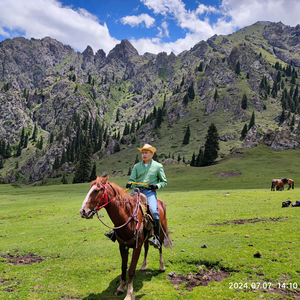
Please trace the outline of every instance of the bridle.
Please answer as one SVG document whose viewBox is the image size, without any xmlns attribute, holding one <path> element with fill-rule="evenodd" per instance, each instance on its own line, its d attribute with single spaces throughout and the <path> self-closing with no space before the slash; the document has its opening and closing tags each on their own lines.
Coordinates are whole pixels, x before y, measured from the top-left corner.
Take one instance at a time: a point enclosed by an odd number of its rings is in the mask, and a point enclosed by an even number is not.
<svg viewBox="0 0 300 300">
<path fill-rule="evenodd" d="M 104 191 L 102 195 L 95 208 L 94 207 L 94 211 L 96 211 L 96 212 L 107 205 L 111 202 L 116 199 L 116 197 L 112 198 L 109 202 L 108 199 L 107 191 L 108 182 L 108 180 L 105 185 L 101 182 L 100 183 L 101 186 L 103 187 Z M 99 206 L 104 197 L 106 202 L 101 206 Z M 99 189 L 98 193 L 100 191 Z"/>
<path fill-rule="evenodd" d="M 119 229 L 125 226 L 133 219 L 137 222 L 136 228 L 136 232 L 137 231 L 139 223 L 138 218 L 138 212 L 140 201 L 141 199 L 139 195 L 137 203 L 135 210 L 133 214 L 129 219 L 129 220 L 122 225 L 117 227 L 111 227 L 104 223 L 100 218 L 98 214 L 98 212 L 99 210 L 118 198 L 129 189 L 125 189 L 121 194 L 117 195 L 116 192 L 111 184 L 107 181 L 106 182 L 104 185 L 101 181 L 100 184 L 104 190 L 104 191 L 96 206 L 93 211 L 93 215 L 96 214 L 97 214 L 97 218 L 101 221 L 102 224 L 109 228 L 114 230 Z M 115 197 L 114 197 L 110 200 L 108 200 L 107 190 L 108 184 L 111 186 L 115 193 Z M 100 206 L 102 199 L 105 199 L 105 203 L 104 204 Z M 97 192 L 100 192 L 101 188 L 100 190 Z"/>
</svg>

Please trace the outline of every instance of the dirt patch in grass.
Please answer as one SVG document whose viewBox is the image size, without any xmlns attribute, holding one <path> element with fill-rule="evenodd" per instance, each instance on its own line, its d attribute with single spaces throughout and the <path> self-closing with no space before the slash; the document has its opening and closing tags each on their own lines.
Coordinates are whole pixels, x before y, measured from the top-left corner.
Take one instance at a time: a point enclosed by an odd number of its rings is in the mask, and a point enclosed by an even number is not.
<svg viewBox="0 0 300 300">
<path fill-rule="evenodd" d="M 300 299 L 300 294 L 299 290 L 293 289 L 280 289 L 277 287 L 275 288 L 271 288 L 267 290 L 267 293 L 272 295 L 277 294 L 281 295 L 284 299 L 288 297 L 294 299 Z"/>
<path fill-rule="evenodd" d="M 227 221 L 220 223 L 215 223 L 210 225 L 212 225 L 219 226 L 231 224 L 239 225 L 242 224 L 249 223 L 266 222 L 264 223 L 273 222 L 277 222 L 281 220 L 281 218 L 272 218 L 264 219 L 255 218 L 251 219 L 240 219 Z"/>
<path fill-rule="evenodd" d="M 168 276 L 169 274 L 170 283 L 173 284 L 175 289 L 178 289 L 178 285 L 185 283 L 185 289 L 189 291 L 191 291 L 194 287 L 201 286 L 207 286 L 209 283 L 214 282 L 220 282 L 224 279 L 230 276 L 230 274 L 225 271 L 221 270 L 217 271 L 209 270 L 211 271 L 204 271 L 200 273 L 194 273 L 196 274 L 191 273 L 187 275 L 177 274 L 174 272 L 169 273 Z"/>
<path fill-rule="evenodd" d="M 26 265 L 43 262 L 45 260 L 41 257 L 30 253 L 24 255 L 20 255 L 16 254 L 14 255 L 9 253 L 7 254 L 1 254 L 0 257 L 1 257 L 5 260 L 1 262 L 10 263 L 17 266 L 20 265 Z M 15 252 L 18 252 L 18 250 L 15 250 Z"/>
<path fill-rule="evenodd" d="M 238 171 L 234 172 L 232 171 L 228 171 L 230 172 L 223 172 L 214 174 L 214 176 L 218 177 L 227 178 L 241 175 L 241 172 Z"/>
</svg>

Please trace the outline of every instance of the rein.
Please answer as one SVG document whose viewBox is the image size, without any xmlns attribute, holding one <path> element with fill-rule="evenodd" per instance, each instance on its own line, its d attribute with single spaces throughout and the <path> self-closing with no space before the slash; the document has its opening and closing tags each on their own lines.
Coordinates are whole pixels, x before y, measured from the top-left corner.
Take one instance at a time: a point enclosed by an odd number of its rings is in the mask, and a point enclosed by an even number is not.
<svg viewBox="0 0 300 300">
<path fill-rule="evenodd" d="M 128 190 L 129 190 L 129 188 L 125 189 L 121 194 L 115 196 L 115 197 L 108 201 L 107 190 L 108 182 L 108 180 L 104 186 L 104 184 L 100 182 L 101 186 L 104 188 L 104 192 L 101 197 L 98 203 L 94 209 L 94 213 L 96 213 L 97 215 L 97 217 L 103 225 L 109 228 L 114 230 L 119 229 L 125 226 L 133 219 L 137 222 L 136 229 L 137 232 L 139 222 L 137 217 L 138 215 L 138 210 L 141 198 L 139 196 L 138 199 L 137 204 L 134 212 L 127 222 L 120 226 L 116 227 L 111 227 L 104 223 L 100 218 L 98 214 L 98 213 L 99 210 L 118 198 Z M 103 205 L 99 206 L 99 205 L 104 197 L 106 202 Z M 139 183 L 143 185 L 149 185 L 144 183 L 143 183 Z M 136 183 L 134 182 L 129 182 L 132 183 Z M 113 189 L 115 193 L 116 194 L 115 190 Z"/>
</svg>

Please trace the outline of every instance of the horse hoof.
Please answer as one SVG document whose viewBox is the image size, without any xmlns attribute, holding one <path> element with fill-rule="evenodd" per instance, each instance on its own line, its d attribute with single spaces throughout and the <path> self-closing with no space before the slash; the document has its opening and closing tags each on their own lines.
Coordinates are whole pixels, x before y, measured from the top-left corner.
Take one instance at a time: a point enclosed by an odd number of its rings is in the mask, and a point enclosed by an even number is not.
<svg viewBox="0 0 300 300">
<path fill-rule="evenodd" d="M 160 273 L 161 273 L 165 272 L 165 269 L 160 269 Z"/>
<path fill-rule="evenodd" d="M 115 296 L 119 296 L 123 294 L 125 292 L 123 291 L 124 292 L 117 290 L 114 294 Z"/>
</svg>

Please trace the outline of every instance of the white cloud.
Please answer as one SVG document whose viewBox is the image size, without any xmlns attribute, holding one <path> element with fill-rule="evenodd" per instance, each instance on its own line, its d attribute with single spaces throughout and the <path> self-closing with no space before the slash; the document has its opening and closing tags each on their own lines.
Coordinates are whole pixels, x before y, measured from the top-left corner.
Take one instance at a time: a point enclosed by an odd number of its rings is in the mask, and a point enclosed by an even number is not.
<svg viewBox="0 0 300 300">
<path fill-rule="evenodd" d="M 168 23 L 165 21 L 163 21 L 161 27 L 157 27 L 157 28 L 159 31 L 160 32 L 156 35 L 160 38 L 167 37 L 169 37 Z"/>
<path fill-rule="evenodd" d="M 160 14 L 166 18 L 172 18 L 177 22 L 177 26 L 187 31 L 185 37 L 179 39 L 174 42 L 169 43 L 165 43 L 160 39 L 153 40 L 149 39 L 131 40 L 140 53 L 148 49 L 152 49 L 153 53 L 157 53 L 163 50 L 168 52 L 172 51 L 177 54 L 192 47 L 201 40 L 205 40 L 214 35 L 214 34 L 223 35 L 229 34 L 240 28 L 251 25 L 258 21 L 262 21 L 281 22 L 286 25 L 295 26 L 299 23 L 300 7 L 300 0 L 223 0 L 218 8 L 211 6 L 206 6 L 200 3 L 195 11 L 186 10 L 183 0 L 139 0 L 146 6 L 156 14 Z M 159 28 L 160 32 L 158 37 L 163 38 L 163 29 Z M 218 16 L 217 20 L 213 22 L 211 18 L 214 14 Z M 204 15 L 204 20 L 200 19 Z"/>
<path fill-rule="evenodd" d="M 253 0 L 249 1 L 243 0 L 223 0 L 222 3 L 221 8 L 225 15 L 231 18 L 231 22 L 237 27 L 241 28 L 245 26 L 250 25 L 258 21 L 265 21 L 278 22 L 280 21 L 286 25 L 295 26 L 299 23 L 300 6 L 300 2 L 297 0 Z"/>
<path fill-rule="evenodd" d="M 0 3 L 0 34 L 6 28 L 12 31 L 23 31 L 26 38 L 41 38 L 49 36 L 73 47 L 77 50 L 82 51 L 89 45 L 95 50 L 102 49 L 107 53 L 120 41 L 110 36 L 106 23 L 100 25 L 98 18 L 87 11 L 83 9 L 76 10 L 69 7 L 64 7 L 61 3 L 56 0 L 41 0 L 37 1 L 33 0 L 16 0 L 12 1 L 8 0 L 1 0 Z"/>
<path fill-rule="evenodd" d="M 143 14 L 136 16 L 127 16 L 122 18 L 121 21 L 124 25 L 128 24 L 129 25 L 132 27 L 133 27 L 137 26 L 143 22 L 144 22 L 147 28 L 149 28 L 155 23 L 155 19 L 151 17 L 147 14 Z"/>
<path fill-rule="evenodd" d="M 167 37 L 169 37 L 168 23 L 165 21 L 162 23 L 162 26 L 165 32 L 164 35 Z"/>
</svg>

